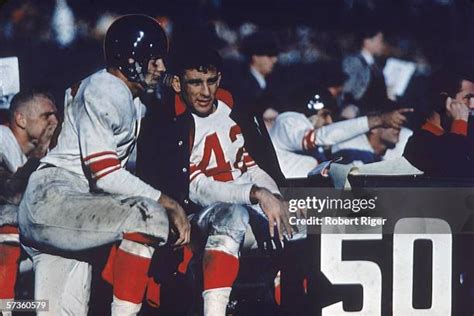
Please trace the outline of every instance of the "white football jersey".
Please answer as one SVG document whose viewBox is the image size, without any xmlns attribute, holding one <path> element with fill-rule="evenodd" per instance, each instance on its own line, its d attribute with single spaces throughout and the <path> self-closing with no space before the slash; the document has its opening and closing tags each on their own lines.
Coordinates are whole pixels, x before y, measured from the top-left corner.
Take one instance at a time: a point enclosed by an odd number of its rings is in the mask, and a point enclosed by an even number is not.
<svg viewBox="0 0 474 316">
<path fill-rule="evenodd" d="M 274 124 L 269 132 L 276 151 L 281 169 L 286 178 L 301 178 L 306 177 L 313 168 L 317 166 L 318 162 L 314 157 L 303 154 L 303 152 L 312 150 L 317 146 L 332 146 L 358 135 L 365 133 L 369 131 L 368 118 L 364 117 L 338 122 L 324 126 L 315 130 L 312 124 L 304 114 L 293 112 L 285 112 L 277 116 Z"/>
<path fill-rule="evenodd" d="M 269 133 L 275 149 L 282 172 L 286 178 L 305 178 L 309 172 L 317 166 L 318 162 L 314 157 L 300 153 L 303 151 L 311 149 L 315 147 L 314 133 L 314 129 L 310 121 L 303 114 L 295 112 L 286 112 L 279 115 L 276 119 L 274 124 L 270 130 Z"/>
<path fill-rule="evenodd" d="M 26 162 L 27 158 L 22 151 L 20 146 L 12 132 L 9 127 L 0 125 L 0 166 L 4 167 L 11 172 L 15 173 L 19 167 L 23 166 Z"/>
<path fill-rule="evenodd" d="M 388 160 L 397 159 L 403 156 L 403 154 L 404 150 L 409 138 L 413 135 L 413 131 L 403 126 L 400 130 L 399 140 L 394 149 L 388 149 L 383 158 L 384 160 Z"/>
<path fill-rule="evenodd" d="M 249 197 L 250 191 L 253 185 L 264 187 L 275 193 L 279 191 L 274 181 L 262 170 L 256 164 L 244 147 L 244 139 L 239 126 L 230 117 L 231 109 L 225 102 L 218 101 L 216 110 L 205 118 L 194 114 L 195 132 L 190 161 L 190 196 L 193 201 L 201 205 L 206 206 L 216 202 L 250 204 Z"/>
<path fill-rule="evenodd" d="M 206 117 L 201 117 L 193 113 L 195 125 L 195 133 L 192 153 L 190 158 L 191 166 L 191 170 L 190 177 L 191 181 L 202 172 L 208 177 L 212 177 L 214 180 L 225 182 L 239 180 L 248 168 L 256 164 L 244 148 L 244 141 L 240 127 L 229 117 L 231 108 L 221 101 L 218 101 L 218 105 L 215 112 Z"/>
<path fill-rule="evenodd" d="M 158 199 L 160 195 L 159 191 L 154 189 L 127 171 L 123 169 L 135 145 L 139 130 L 139 123 L 144 113 L 145 108 L 138 98 L 134 100 L 130 90 L 123 81 L 106 71 L 102 70 L 88 77 L 81 82 L 75 96 L 70 88 L 66 91 L 65 102 L 64 119 L 57 146 L 53 149 L 42 159 L 42 163 L 49 164 L 66 169 L 81 176 L 84 181 L 88 181 L 93 187 L 106 192 L 120 194 L 126 196 L 143 196 Z"/>
</svg>

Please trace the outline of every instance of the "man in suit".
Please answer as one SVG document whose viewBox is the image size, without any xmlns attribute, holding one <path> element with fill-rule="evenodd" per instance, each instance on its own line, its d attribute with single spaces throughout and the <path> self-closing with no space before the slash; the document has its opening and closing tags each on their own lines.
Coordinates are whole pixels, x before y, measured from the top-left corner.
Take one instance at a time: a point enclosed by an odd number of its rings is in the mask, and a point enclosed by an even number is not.
<svg viewBox="0 0 474 316">
<path fill-rule="evenodd" d="M 381 29 L 374 27 L 364 29 L 357 34 L 358 41 L 360 44 L 360 51 L 353 55 L 347 56 L 343 61 L 343 70 L 349 76 L 344 85 L 344 93 L 350 94 L 356 104 L 359 108 L 362 114 L 372 111 L 377 110 L 389 109 L 391 103 L 387 96 L 387 90 L 381 66 L 378 62 L 377 58 L 383 54 L 385 47 L 384 40 L 384 36 Z"/>
<path fill-rule="evenodd" d="M 275 109 L 274 100 L 269 92 L 267 78 L 272 73 L 277 60 L 277 56 L 279 51 L 277 41 L 271 32 L 258 31 L 244 39 L 242 51 L 246 59 L 245 68 L 239 77 L 234 79 L 233 85 L 231 86 L 236 103 L 247 108 L 247 111 L 258 114 L 263 117 L 264 121 L 272 121 L 278 113 Z"/>
</svg>

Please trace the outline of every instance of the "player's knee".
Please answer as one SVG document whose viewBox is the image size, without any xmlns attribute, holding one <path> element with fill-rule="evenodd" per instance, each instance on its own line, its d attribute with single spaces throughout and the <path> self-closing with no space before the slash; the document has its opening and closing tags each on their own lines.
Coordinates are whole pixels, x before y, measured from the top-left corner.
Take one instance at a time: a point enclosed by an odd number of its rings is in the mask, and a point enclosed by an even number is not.
<svg viewBox="0 0 474 316">
<path fill-rule="evenodd" d="M 137 209 L 143 221 L 147 221 L 162 220 L 167 222 L 167 217 L 165 209 L 158 202 L 148 198 L 141 198 L 137 200 L 136 205 L 134 205 Z"/>
<path fill-rule="evenodd" d="M 165 209 L 158 203 L 152 199 L 144 198 L 134 199 L 131 205 L 134 210 L 128 220 L 126 227 L 128 232 L 140 233 L 151 237 L 161 239 L 163 243 L 167 240 L 169 229 L 168 217 Z"/>
<path fill-rule="evenodd" d="M 212 222 L 212 230 L 211 234 L 218 235 L 226 235 L 238 242 L 240 242 L 243 240 L 249 221 L 249 217 L 248 210 L 244 206 L 236 204 L 223 204 L 220 209 L 216 212 Z"/>
</svg>

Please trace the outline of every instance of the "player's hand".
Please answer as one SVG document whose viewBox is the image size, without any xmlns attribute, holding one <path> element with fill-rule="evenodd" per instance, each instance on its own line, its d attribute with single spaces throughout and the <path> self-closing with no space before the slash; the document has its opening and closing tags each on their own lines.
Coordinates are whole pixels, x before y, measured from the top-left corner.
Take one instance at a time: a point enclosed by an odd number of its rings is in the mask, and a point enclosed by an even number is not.
<svg viewBox="0 0 474 316">
<path fill-rule="evenodd" d="M 380 127 L 400 129 L 407 120 L 404 114 L 407 113 L 413 112 L 413 108 L 404 108 L 393 111 L 384 113 L 374 116 L 369 116 L 369 128 L 373 128 Z"/>
<path fill-rule="evenodd" d="M 177 247 L 181 247 L 189 243 L 190 241 L 191 226 L 189 221 L 183 208 L 174 200 L 162 193 L 158 201 L 167 211 L 168 216 L 171 230 L 177 235 L 177 239 L 173 246 Z"/>
<path fill-rule="evenodd" d="M 41 158 L 45 156 L 48 150 L 53 136 L 57 126 L 57 123 L 51 123 L 44 129 L 40 136 L 36 141 L 36 145 L 34 149 L 32 151 L 29 156 L 32 157 L 40 159 Z"/>
<path fill-rule="evenodd" d="M 274 231 L 276 226 L 279 236 L 279 238 L 282 242 L 284 234 L 291 238 L 293 230 L 289 222 L 288 209 L 283 202 L 276 197 L 269 191 L 267 189 L 261 188 L 254 186 L 251 193 L 251 197 L 258 201 L 260 206 L 267 217 L 269 222 L 269 233 L 272 238 L 275 237 Z"/>
<path fill-rule="evenodd" d="M 448 97 L 446 101 L 446 108 L 448 115 L 449 115 L 455 120 L 461 120 L 468 121 L 469 115 L 469 108 L 463 103 L 452 99 L 452 98 Z"/>
</svg>

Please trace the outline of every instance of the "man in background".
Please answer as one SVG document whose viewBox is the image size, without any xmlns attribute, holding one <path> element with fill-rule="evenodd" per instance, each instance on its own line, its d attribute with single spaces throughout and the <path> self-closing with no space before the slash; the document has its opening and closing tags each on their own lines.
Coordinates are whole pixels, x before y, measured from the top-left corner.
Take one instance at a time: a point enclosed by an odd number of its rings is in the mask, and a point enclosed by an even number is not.
<svg viewBox="0 0 474 316">
<path fill-rule="evenodd" d="M 278 116 L 270 131 L 270 135 L 275 148 L 282 171 L 286 178 L 303 178 L 322 161 L 327 160 L 323 155 L 315 156 L 315 150 L 325 147 L 333 147 L 360 137 L 365 137 L 364 133 L 375 133 L 381 127 L 392 127 L 399 128 L 406 120 L 404 113 L 412 109 L 404 109 L 378 114 L 374 114 L 334 123 L 331 116 L 336 113 L 335 98 L 327 88 L 315 89 L 311 86 L 304 86 L 295 90 L 293 101 L 295 110 L 282 113 Z"/>
<path fill-rule="evenodd" d="M 422 125 L 409 140 L 403 155 L 417 168 L 432 176 L 457 177 L 474 177 L 474 142 L 468 136 L 469 107 L 472 103 L 472 96 L 474 89 L 474 85 L 469 76 L 451 71 L 441 71 L 433 75 L 431 86 L 430 107 L 424 114 Z"/>
<path fill-rule="evenodd" d="M 360 51 L 353 55 L 347 56 L 343 61 L 343 66 L 344 72 L 348 75 L 348 79 L 344 85 L 344 93 L 348 94 L 352 97 L 354 102 L 359 108 L 361 115 L 371 111 L 388 109 L 386 108 L 391 105 L 387 95 L 387 89 L 382 69 L 382 65 L 378 59 L 385 51 L 384 34 L 380 28 L 373 26 L 363 28 L 357 34 L 357 40 L 360 47 Z"/>
<path fill-rule="evenodd" d="M 18 269 L 18 264 L 21 252 L 19 242 L 18 219 L 18 204 L 32 172 L 38 167 L 40 159 L 46 154 L 58 122 L 56 115 L 57 111 L 55 102 L 51 95 L 45 92 L 35 91 L 22 91 L 15 95 L 11 102 L 8 125 L 0 126 L 0 299 L 14 299 L 14 291 Z"/>
<path fill-rule="evenodd" d="M 270 121 L 274 119 L 278 113 L 275 108 L 274 99 L 269 91 L 268 77 L 272 74 L 275 65 L 278 60 L 277 56 L 279 52 L 278 44 L 274 36 L 271 32 L 259 31 L 243 39 L 242 49 L 246 63 L 245 68 L 240 77 L 234 79 L 233 85 L 230 87 L 237 104 L 247 107 L 249 111 L 254 112 L 263 117 L 264 121 Z"/>
</svg>

